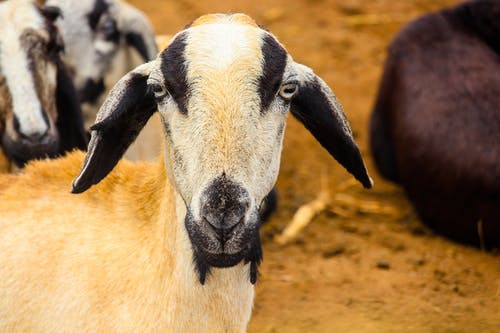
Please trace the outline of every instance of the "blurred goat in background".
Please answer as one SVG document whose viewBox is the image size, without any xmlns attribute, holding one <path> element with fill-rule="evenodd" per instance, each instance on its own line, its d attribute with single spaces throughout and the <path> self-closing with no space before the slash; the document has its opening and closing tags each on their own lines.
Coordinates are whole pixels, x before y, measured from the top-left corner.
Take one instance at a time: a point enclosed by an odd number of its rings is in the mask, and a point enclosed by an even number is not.
<svg viewBox="0 0 500 333">
<path fill-rule="evenodd" d="M 463 3 L 453 8 L 421 17 L 405 27 L 390 45 L 383 75 L 371 120 L 371 147 L 377 167 L 385 178 L 400 184 L 405 190 L 423 221 L 439 233 L 458 241 L 485 247 L 500 247 L 500 0 L 478 0 Z"/>
<path fill-rule="evenodd" d="M 75 148 L 86 149 L 87 135 L 84 129 L 81 111 L 76 92 L 61 57 L 61 52 L 64 48 L 64 44 L 54 23 L 61 13 L 55 8 L 43 8 L 28 0 L 14 0 L 0 3 L 0 125 L 1 147 L 4 162 L 1 171 L 9 171 L 13 165 L 21 167 L 31 159 L 56 156 Z"/>
</svg>

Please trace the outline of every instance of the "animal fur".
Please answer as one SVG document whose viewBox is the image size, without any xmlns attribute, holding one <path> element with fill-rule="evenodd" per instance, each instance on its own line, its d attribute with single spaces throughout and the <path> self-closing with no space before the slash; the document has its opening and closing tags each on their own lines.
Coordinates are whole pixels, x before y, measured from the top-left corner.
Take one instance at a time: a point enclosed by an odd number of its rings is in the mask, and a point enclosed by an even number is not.
<svg viewBox="0 0 500 333">
<path fill-rule="evenodd" d="M 295 62 L 273 36 L 243 14 L 219 15 L 205 16 L 180 32 L 158 58 L 131 71 L 114 86 L 97 116 L 87 154 L 76 152 L 55 161 L 41 161 L 30 164 L 21 176 L 0 176 L 0 331 L 55 332 L 244 332 L 250 318 L 258 265 L 261 259 L 259 231 L 259 209 L 265 197 L 273 187 L 278 173 L 285 124 L 289 108 L 331 154 L 368 189 L 372 184 L 344 113 L 330 88 L 309 68 Z M 154 112 L 159 112 L 162 120 L 165 144 L 162 155 L 155 163 L 118 161 Z"/>
<path fill-rule="evenodd" d="M 60 54 L 64 46 L 60 36 L 53 22 L 59 17 L 59 11 L 53 8 L 39 7 L 33 0 L 14 0 L 0 3 L 0 132 L 2 151 L 10 163 L 21 167 L 30 159 L 56 156 L 75 148 L 86 149 L 87 136 L 83 128 L 82 114 L 74 88 L 66 68 L 61 59 Z"/>
<path fill-rule="evenodd" d="M 404 28 L 391 44 L 371 121 L 371 146 L 378 169 L 384 177 L 402 185 L 423 221 L 438 232 L 455 240 L 479 246 L 500 246 L 500 42 L 500 1 L 478 0 L 461 4 L 455 7 L 421 17 Z"/>
</svg>

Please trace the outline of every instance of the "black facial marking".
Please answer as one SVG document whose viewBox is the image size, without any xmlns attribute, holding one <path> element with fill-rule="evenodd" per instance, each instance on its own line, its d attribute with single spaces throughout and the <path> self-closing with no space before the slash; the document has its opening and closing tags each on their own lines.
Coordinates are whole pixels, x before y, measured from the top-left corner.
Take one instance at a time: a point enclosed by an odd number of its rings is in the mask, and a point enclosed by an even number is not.
<svg viewBox="0 0 500 333">
<path fill-rule="evenodd" d="M 96 0 L 93 7 L 91 12 L 87 15 L 88 23 L 91 28 L 91 29 L 95 31 L 100 19 L 101 15 L 107 11 L 108 11 L 109 7 L 109 5 L 103 0 Z"/>
<path fill-rule="evenodd" d="M 117 44 L 120 39 L 120 33 L 118 30 L 116 21 L 111 16 L 109 13 L 105 13 L 105 14 L 101 16 L 95 29 L 96 31 L 96 36 L 98 36 L 104 40 Z"/>
<path fill-rule="evenodd" d="M 178 36 L 160 55 L 161 59 L 161 70 L 164 76 L 166 87 L 172 97 L 177 103 L 179 108 L 183 114 L 187 115 L 188 86 L 187 79 L 187 67 L 184 52 L 185 51 L 187 34 L 183 33 Z"/>
<path fill-rule="evenodd" d="M 264 60 L 263 71 L 259 84 L 259 92 L 261 99 L 261 105 L 262 111 L 266 110 L 269 106 L 274 98 L 280 87 L 287 60 L 287 54 L 284 48 L 277 42 L 275 38 L 268 34 L 264 38 L 262 49 L 262 55 Z"/>
<path fill-rule="evenodd" d="M 48 53 L 45 45 L 46 41 L 33 29 L 27 29 L 19 36 L 20 43 L 23 49 L 26 51 L 28 63 L 28 68 L 35 86 L 35 90 L 38 98 L 43 104 L 43 97 L 44 86 L 49 83 L 45 77 L 46 69 L 45 71 L 46 65 L 45 63 L 48 59 Z"/>
</svg>

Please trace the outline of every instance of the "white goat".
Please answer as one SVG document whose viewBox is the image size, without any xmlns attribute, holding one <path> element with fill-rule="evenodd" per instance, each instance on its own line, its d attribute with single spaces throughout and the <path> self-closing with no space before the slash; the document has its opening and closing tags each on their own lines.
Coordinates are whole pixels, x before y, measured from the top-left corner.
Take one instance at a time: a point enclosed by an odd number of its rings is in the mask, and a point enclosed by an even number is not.
<svg viewBox="0 0 500 333">
<path fill-rule="evenodd" d="M 84 110 L 86 122 L 89 126 L 94 122 L 96 113 L 101 104 L 107 88 L 114 85 L 118 79 L 140 63 L 154 59 L 158 52 L 155 41 L 153 31 L 145 15 L 133 7 L 121 0 L 47 0 L 46 5 L 61 9 L 63 16 L 56 22 L 66 43 L 64 59 L 74 73 L 74 79 Z M 134 60 L 131 48 L 138 52 L 142 60 Z"/>
<path fill-rule="evenodd" d="M 85 149 L 87 144 L 87 136 L 84 129 L 80 106 L 74 87 L 65 66 L 61 60 L 60 52 L 64 47 L 62 40 L 53 22 L 60 15 L 57 10 L 37 6 L 34 0 L 13 0 L 0 3 L 0 134 L 1 146 L 0 150 L 8 162 L 1 171 L 8 171 L 12 164 L 20 167 L 32 159 L 48 156 L 52 157 L 75 148 Z"/>
<path fill-rule="evenodd" d="M 0 331 L 61 332 L 244 332 L 250 317 L 261 250 L 259 236 L 259 205 L 276 181 L 287 114 L 290 108 L 326 149 L 366 187 L 372 185 L 344 114 L 330 88 L 308 68 L 293 61 L 273 35 L 257 26 L 247 15 L 205 15 L 181 31 L 156 60 L 138 67 L 121 79 L 111 91 L 99 112 L 82 170 L 73 183 L 73 195 L 67 193 L 69 183 L 83 161 L 83 153 L 77 152 L 58 160 L 30 164 L 22 176 L 0 176 Z M 164 132 L 164 155 L 155 163 L 117 162 L 155 110 L 161 114 Z"/>
<path fill-rule="evenodd" d="M 66 49 L 65 60 L 73 70 L 76 84 L 85 118 L 85 127 L 89 128 L 95 120 L 96 113 L 110 89 L 122 76 L 139 64 L 154 59 L 158 52 L 155 41 L 153 30 L 144 14 L 124 1 L 118 0 L 48 0 L 47 5 L 54 6 L 62 10 L 63 16 L 57 23 L 66 42 Z M 154 160 L 159 154 L 161 143 L 159 134 L 161 131 L 159 117 L 154 117 L 142 132 L 140 136 L 127 152 L 125 157 L 134 160 Z"/>
</svg>

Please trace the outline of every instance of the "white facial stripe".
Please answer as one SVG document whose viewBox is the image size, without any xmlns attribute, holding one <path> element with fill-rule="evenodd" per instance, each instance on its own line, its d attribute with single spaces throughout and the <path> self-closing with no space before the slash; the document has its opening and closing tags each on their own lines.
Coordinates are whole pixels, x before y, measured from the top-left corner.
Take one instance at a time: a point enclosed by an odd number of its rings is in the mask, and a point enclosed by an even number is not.
<svg viewBox="0 0 500 333">
<path fill-rule="evenodd" d="M 199 128 L 211 128 L 210 133 L 206 133 L 205 139 L 209 140 L 208 146 L 214 147 L 215 150 L 209 153 L 199 151 L 200 155 L 209 154 L 213 158 L 202 173 L 197 173 L 204 178 L 209 174 L 215 177 L 222 172 L 235 173 L 239 170 L 238 165 L 252 155 L 250 146 L 243 146 L 249 151 L 242 151 L 242 143 L 249 138 L 248 130 L 249 118 L 259 113 L 259 97 L 256 79 L 260 77 L 262 71 L 260 46 L 261 42 L 261 30 L 252 26 L 232 23 L 202 24 L 189 30 L 185 52 L 185 57 L 188 63 L 187 74 L 187 79 L 192 88 L 188 104 L 188 108 L 192 114 L 191 121 L 199 122 Z M 207 179 L 200 179 L 200 188 Z M 229 165 L 235 170 L 226 170 Z"/>
<path fill-rule="evenodd" d="M 259 40 L 256 39 L 256 28 L 251 26 L 234 24 L 235 23 L 220 23 L 216 24 L 209 24 L 191 28 L 189 32 L 186 50 L 186 58 L 194 64 L 201 64 L 219 69 L 225 69 L 237 60 L 239 61 L 243 58 L 249 57 L 250 54 L 256 54 L 259 50 Z M 260 59 L 253 58 L 257 63 Z M 190 71 L 196 71 L 196 67 Z"/>
<path fill-rule="evenodd" d="M 25 6 L 20 6 L 15 8 L 7 7 L 7 3 L 0 4 L 0 35 L 2 46 L 0 56 L 0 67 L 6 80 L 7 86 L 12 98 L 12 105 L 13 111 L 19 121 L 20 131 L 25 135 L 29 135 L 46 132 L 48 128 L 42 114 L 42 107 L 36 92 L 35 85 L 33 81 L 33 75 L 29 69 L 26 51 L 21 47 L 20 37 L 27 28 L 41 29 L 43 22 L 39 14 L 29 1 L 24 1 Z"/>
<path fill-rule="evenodd" d="M 251 103 L 256 97 L 258 87 L 255 79 L 260 77 L 262 71 L 260 46 L 261 40 L 260 29 L 251 26 L 232 23 L 220 23 L 216 24 L 207 24 L 189 29 L 188 37 L 184 54 L 188 64 L 187 73 L 187 80 L 193 87 L 189 102 L 191 108 L 204 108 L 211 111 L 218 120 L 222 121 L 232 112 L 240 113 L 239 106 L 247 103 Z"/>
</svg>

